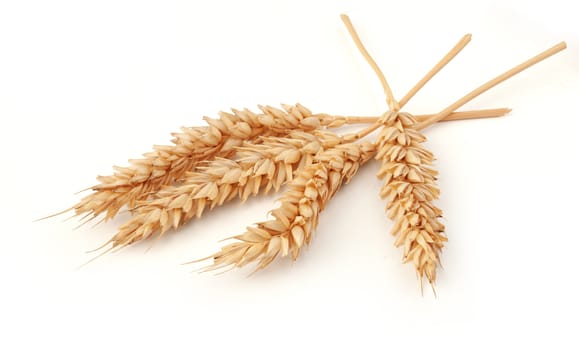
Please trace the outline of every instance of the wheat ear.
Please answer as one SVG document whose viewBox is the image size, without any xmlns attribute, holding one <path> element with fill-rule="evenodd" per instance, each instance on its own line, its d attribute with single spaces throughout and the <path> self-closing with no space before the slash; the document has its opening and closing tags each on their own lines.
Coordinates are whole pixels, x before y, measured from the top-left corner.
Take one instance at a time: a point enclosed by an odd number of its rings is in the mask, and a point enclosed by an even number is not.
<svg viewBox="0 0 579 350">
<path fill-rule="evenodd" d="M 425 276 L 432 285 L 436 279 L 436 269 L 439 263 L 439 255 L 442 248 L 447 239 L 444 235 L 444 226 L 437 220 L 442 214 L 441 210 L 431 203 L 438 198 L 440 192 L 435 182 L 438 173 L 430 167 L 434 158 L 431 152 L 422 147 L 421 143 L 425 141 L 425 137 L 415 129 L 416 121 L 410 114 L 391 112 L 385 114 L 383 120 L 384 128 L 379 132 L 376 158 L 382 162 L 377 176 L 385 182 L 380 193 L 382 198 L 387 200 L 388 217 L 395 221 L 391 233 L 396 236 L 395 247 L 404 246 L 404 262 L 412 261 L 420 281 Z"/>
<path fill-rule="evenodd" d="M 206 209 L 221 205 L 234 198 L 239 198 L 244 201 L 250 196 L 273 189 L 277 192 L 285 182 L 291 180 L 295 171 L 312 163 L 314 155 L 322 149 L 334 146 L 340 142 L 339 136 L 332 132 L 320 130 L 313 133 L 294 131 L 285 138 L 274 138 L 264 137 L 261 144 L 248 143 L 238 148 L 236 160 L 217 158 L 198 167 L 195 172 L 187 173 L 183 179 L 183 183 L 177 186 L 169 186 L 159 191 L 152 199 L 139 202 L 130 221 L 123 225 L 109 242 L 114 246 L 125 246 L 147 238 L 157 233 L 162 234 L 172 227 L 177 228 L 193 218 L 201 216 Z"/>
<path fill-rule="evenodd" d="M 371 158 L 375 151 L 375 147 L 371 142 L 358 143 L 343 143 L 318 153 L 314 158 L 314 162 L 297 172 L 294 179 L 288 183 L 288 188 L 279 199 L 280 206 L 271 212 L 273 219 L 259 223 L 254 227 L 248 227 L 246 232 L 231 238 L 237 241 L 221 248 L 219 252 L 204 259 L 212 259 L 212 264 L 202 270 L 208 271 L 225 267 L 240 267 L 253 262 L 257 262 L 256 270 L 263 269 L 273 261 L 278 255 L 289 256 L 294 260 L 298 257 L 303 247 L 310 243 L 313 234 L 317 226 L 319 214 L 323 211 L 329 201 L 344 183 L 348 183 L 358 170 L 361 165 Z"/>
<path fill-rule="evenodd" d="M 471 34 L 464 35 L 455 46 L 398 102 L 395 98 L 382 72 L 365 48 L 347 15 L 342 15 L 342 19 L 351 36 L 362 55 L 375 72 L 382 85 L 390 111 L 386 113 L 376 124 L 365 129 L 352 138 L 356 139 L 362 137 L 379 128 L 382 128 L 377 138 L 377 152 L 376 159 L 383 162 L 377 176 L 385 181 L 380 194 L 383 199 L 388 199 L 387 209 L 389 218 L 395 222 L 391 233 L 397 236 L 395 243 L 396 247 L 404 244 L 404 255 L 403 262 L 413 261 L 421 286 L 424 275 L 433 287 L 436 276 L 436 269 L 439 263 L 439 255 L 446 238 L 443 234 L 444 226 L 437 220 L 443 212 L 431 203 L 439 197 L 439 190 L 435 183 L 437 172 L 429 166 L 433 160 L 433 155 L 419 144 L 425 141 L 425 137 L 415 128 L 416 120 L 408 113 L 399 112 L 402 107 L 430 80 L 460 52 L 471 40 Z"/>
<path fill-rule="evenodd" d="M 426 140 L 418 130 L 426 127 L 442 119 L 469 101 L 491 88 L 548 57 L 564 49 L 566 44 L 560 43 L 498 76 L 472 91 L 434 116 L 418 123 L 409 113 L 388 112 L 382 121 L 385 126 L 378 136 L 379 150 L 376 158 L 383 162 L 378 175 L 386 181 L 381 191 L 381 196 L 389 201 L 387 208 L 391 219 L 396 219 L 391 233 L 397 237 L 395 245 L 404 245 L 404 262 L 412 261 L 421 282 L 424 275 L 433 286 L 436 279 L 436 268 L 439 263 L 439 253 L 447 239 L 443 233 L 444 227 L 437 219 L 443 214 L 440 209 L 433 205 L 432 201 L 438 199 L 439 190 L 435 183 L 437 172 L 429 166 L 433 160 L 433 155 L 419 144 Z"/>
<path fill-rule="evenodd" d="M 326 116 L 315 116 L 304 106 L 298 104 L 294 106 L 283 105 L 284 110 L 266 106 L 259 106 L 261 113 L 255 113 L 248 110 L 232 110 L 232 113 L 221 112 L 219 119 L 204 118 L 209 125 L 202 127 L 184 127 L 180 133 L 174 133 L 173 146 L 155 146 L 153 152 L 144 154 L 144 159 L 130 160 L 131 167 L 115 167 L 115 174 L 108 176 L 98 176 L 100 184 L 90 188 L 95 192 L 83 198 L 72 208 L 77 215 L 87 214 L 93 218 L 105 212 L 105 220 L 114 217 L 122 206 L 134 207 L 137 201 L 143 199 L 163 186 L 168 185 L 179 179 L 188 171 L 192 170 L 199 162 L 217 157 L 231 158 L 235 151 L 244 141 L 253 140 L 260 136 L 282 136 L 293 130 L 302 130 L 309 131 L 317 129 L 324 123 L 328 124 L 334 121 Z"/>
</svg>

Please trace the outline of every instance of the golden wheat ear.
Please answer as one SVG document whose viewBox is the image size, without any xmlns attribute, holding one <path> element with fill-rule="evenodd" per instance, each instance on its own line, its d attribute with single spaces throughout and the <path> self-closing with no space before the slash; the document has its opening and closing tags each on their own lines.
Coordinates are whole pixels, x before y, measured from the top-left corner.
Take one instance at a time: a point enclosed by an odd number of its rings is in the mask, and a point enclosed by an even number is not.
<svg viewBox="0 0 579 350">
<path fill-rule="evenodd" d="M 362 43 L 348 16 L 342 14 L 342 19 L 360 52 L 375 72 L 382 85 L 390 111 L 385 113 L 376 123 L 353 136 L 354 140 L 363 137 L 380 128 L 380 132 L 377 138 L 377 152 L 376 159 L 382 163 L 377 176 L 385 181 L 380 194 L 382 198 L 389 201 L 387 208 L 389 218 L 395 221 L 392 233 L 398 236 L 395 244 L 398 246 L 404 244 L 404 262 L 413 261 L 422 287 L 423 275 L 433 284 L 436 278 L 436 268 L 439 262 L 439 253 L 447 239 L 443 235 L 444 227 L 437 219 L 443 213 L 431 202 L 438 198 L 439 191 L 435 183 L 437 172 L 430 167 L 433 159 L 432 154 L 420 145 L 425 139 L 423 135 L 415 129 L 416 120 L 408 113 L 399 112 L 402 107 L 433 77 L 457 55 L 471 41 L 471 35 L 466 35 L 398 102 L 395 98 L 382 72 Z"/>
<path fill-rule="evenodd" d="M 357 172 L 360 166 L 373 156 L 375 149 L 374 145 L 366 142 L 361 144 L 351 143 L 342 143 L 321 152 L 314 157 L 314 162 L 297 172 L 293 180 L 288 183 L 288 188 L 279 199 L 280 206 L 270 212 L 274 219 L 259 223 L 254 227 L 248 227 L 246 232 L 240 235 L 232 237 L 236 242 L 224 246 L 221 251 L 206 258 L 212 260 L 212 264 L 201 271 L 209 271 L 222 268 L 235 267 L 241 267 L 253 262 L 257 262 L 256 271 L 265 268 L 278 256 L 290 256 L 294 261 L 298 257 L 303 247 L 309 243 L 317 226 L 320 213 L 324 210 L 329 200 L 333 197 L 343 184 L 348 182 Z"/>
<path fill-rule="evenodd" d="M 380 194 L 382 198 L 388 201 L 387 207 L 388 217 L 395 222 L 391 233 L 396 237 L 395 246 L 404 246 L 404 256 L 403 261 L 413 263 L 420 281 L 425 277 L 432 284 L 436 279 L 436 269 L 439 264 L 439 254 L 447 239 L 444 235 L 444 226 L 439 220 L 443 212 L 432 203 L 438 199 L 440 191 L 435 182 L 437 173 L 431 166 L 434 158 L 432 154 L 421 145 L 426 139 L 420 132 L 415 129 L 416 121 L 409 113 L 401 113 L 392 112 L 385 115 L 383 121 L 384 127 L 379 134 L 376 159 L 382 163 L 377 176 L 384 181 Z"/>
</svg>

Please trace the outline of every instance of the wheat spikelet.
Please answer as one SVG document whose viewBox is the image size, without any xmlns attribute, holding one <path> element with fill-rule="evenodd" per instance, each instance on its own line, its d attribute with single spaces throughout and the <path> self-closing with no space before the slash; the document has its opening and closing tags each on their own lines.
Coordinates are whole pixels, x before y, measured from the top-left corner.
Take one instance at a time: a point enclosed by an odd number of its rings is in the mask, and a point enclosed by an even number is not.
<svg viewBox="0 0 579 350">
<path fill-rule="evenodd" d="M 343 183 L 347 183 L 354 176 L 361 165 L 371 158 L 375 150 L 375 145 L 366 142 L 361 144 L 351 143 L 344 143 L 323 151 L 314 157 L 314 162 L 296 173 L 295 179 L 288 183 L 288 188 L 279 200 L 281 205 L 270 213 L 274 218 L 268 221 L 259 223 L 254 227 L 248 227 L 246 232 L 232 238 L 238 241 L 222 247 L 221 251 L 207 258 L 213 260 L 213 264 L 203 270 L 208 271 L 228 266 L 235 267 L 241 267 L 249 263 L 258 261 L 256 270 L 263 269 L 279 255 L 284 256 L 290 256 L 295 260 L 298 256 L 303 246 L 309 244 L 318 222 L 319 215 L 324 209 L 329 201 L 339 189 Z"/>
<path fill-rule="evenodd" d="M 391 233 L 396 237 L 395 246 L 404 246 L 404 262 L 412 261 L 421 282 L 424 276 L 433 285 L 436 279 L 436 269 L 439 263 L 439 254 L 447 239 L 444 235 L 444 226 L 437 220 L 442 214 L 441 210 L 431 203 L 439 197 L 439 190 L 435 182 L 437 173 L 431 166 L 433 159 L 433 154 L 420 145 L 426 139 L 415 127 L 416 121 L 409 113 L 387 112 L 382 119 L 384 126 L 378 136 L 377 143 L 378 152 L 375 158 L 383 162 L 377 176 L 384 181 L 380 196 L 388 201 L 387 208 L 389 218 L 395 221 L 394 226 Z"/>
<path fill-rule="evenodd" d="M 340 121 L 335 121 L 327 115 L 312 115 L 311 111 L 299 104 L 294 105 L 282 105 L 284 110 L 268 106 L 259 106 L 262 113 L 257 114 L 247 109 L 241 111 L 233 109 L 232 113 L 220 112 L 220 119 L 204 118 L 209 125 L 201 127 L 184 127 L 180 133 L 174 133 L 173 146 L 154 146 L 154 151 L 145 154 L 143 159 L 130 160 L 130 167 L 114 167 L 115 171 L 113 175 L 97 177 L 101 183 L 91 188 L 94 192 L 84 198 L 72 208 L 77 215 L 86 214 L 93 218 L 105 212 L 105 220 L 114 217 L 122 206 L 134 207 L 137 201 L 145 198 L 162 187 L 180 179 L 186 172 L 192 170 L 199 162 L 217 157 L 230 158 L 244 141 L 255 140 L 260 136 L 282 136 L 293 130 L 311 131 L 320 128 L 321 124 L 344 123 Z"/>
<path fill-rule="evenodd" d="M 152 199 L 140 202 L 135 209 L 133 218 L 119 229 L 118 233 L 110 240 L 113 246 L 124 246 L 147 238 L 157 233 L 162 234 L 172 227 L 176 228 L 195 217 L 200 217 L 206 209 L 221 205 L 225 202 L 237 197 L 244 201 L 250 196 L 273 189 L 277 192 L 285 182 L 292 180 L 295 171 L 312 163 L 316 153 L 323 149 L 334 146 L 340 142 L 339 136 L 332 132 L 319 130 L 313 133 L 295 131 L 289 134 L 287 138 L 262 138 L 262 144 L 247 143 L 238 149 L 237 160 L 217 158 L 198 167 L 195 172 L 187 173 L 184 178 L 183 183 L 177 186 L 169 186 L 159 191 Z"/>
</svg>

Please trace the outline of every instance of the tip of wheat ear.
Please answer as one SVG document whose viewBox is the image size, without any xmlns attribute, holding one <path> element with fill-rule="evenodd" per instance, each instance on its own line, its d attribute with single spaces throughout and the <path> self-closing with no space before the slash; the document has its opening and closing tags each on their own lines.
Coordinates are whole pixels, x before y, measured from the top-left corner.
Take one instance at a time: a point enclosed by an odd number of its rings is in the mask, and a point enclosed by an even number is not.
<svg viewBox="0 0 579 350">
<path fill-rule="evenodd" d="M 319 214 L 343 184 L 348 182 L 356 173 L 360 166 L 373 156 L 375 149 L 374 145 L 370 143 L 355 144 L 351 142 L 334 146 L 317 154 L 314 158 L 314 162 L 297 172 L 293 180 L 288 183 L 288 188 L 278 201 L 279 207 L 271 211 L 272 219 L 247 228 L 245 233 L 232 237 L 236 241 L 225 246 L 218 252 L 206 258 L 212 260 L 212 264 L 201 271 L 209 271 L 230 267 L 241 267 L 253 262 L 257 262 L 256 271 L 265 268 L 278 256 L 290 256 L 293 260 L 297 259 L 304 245 L 309 244 L 318 223 Z"/>
</svg>

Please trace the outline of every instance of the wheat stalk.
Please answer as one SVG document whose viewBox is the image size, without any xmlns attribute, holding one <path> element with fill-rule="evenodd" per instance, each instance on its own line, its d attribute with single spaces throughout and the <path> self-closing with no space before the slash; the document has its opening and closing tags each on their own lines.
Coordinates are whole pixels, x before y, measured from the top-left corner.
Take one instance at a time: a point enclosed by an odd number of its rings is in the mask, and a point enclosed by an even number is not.
<svg viewBox="0 0 579 350">
<path fill-rule="evenodd" d="M 344 183 L 348 183 L 358 170 L 361 165 L 371 158 L 375 151 L 375 147 L 371 142 L 358 143 L 343 143 L 318 153 L 314 158 L 314 162 L 296 173 L 295 178 L 288 183 L 288 188 L 279 199 L 280 206 L 271 212 L 273 219 L 259 223 L 254 227 L 248 227 L 246 232 L 240 235 L 231 237 L 236 241 L 221 248 L 219 252 L 201 260 L 212 259 L 212 264 L 202 270 L 208 271 L 229 266 L 234 267 L 240 267 L 253 262 L 257 262 L 256 270 L 262 269 L 269 265 L 278 255 L 289 256 L 295 261 L 304 246 L 309 244 L 318 223 L 319 214 L 323 211 L 329 201 Z"/>
<path fill-rule="evenodd" d="M 272 138 L 264 137 L 261 144 L 247 143 L 238 148 L 237 159 L 217 158 L 202 165 L 193 172 L 186 174 L 181 185 L 163 188 L 149 200 L 139 202 L 130 221 L 123 225 L 109 242 L 114 246 L 125 246 L 147 238 L 158 233 L 162 234 L 170 228 L 177 228 L 195 217 L 199 218 L 207 208 L 213 208 L 235 198 L 240 198 L 243 202 L 250 196 L 262 192 L 266 193 L 272 189 L 276 191 L 287 181 L 291 181 L 295 171 L 312 163 L 315 154 L 321 150 L 335 145 L 341 142 L 339 136 L 332 132 L 319 130 L 313 133 L 294 131 L 285 138 Z"/>
<path fill-rule="evenodd" d="M 331 124 L 334 120 L 324 115 L 315 116 L 304 106 L 298 104 L 294 106 L 283 105 L 284 110 L 268 106 L 259 106 L 262 113 L 257 114 L 247 109 L 241 110 L 232 109 L 232 113 L 220 112 L 220 119 L 204 118 L 209 125 L 202 127 L 184 127 L 180 133 L 174 133 L 173 146 L 155 146 L 153 152 L 144 154 L 144 159 L 130 160 L 130 167 L 116 167 L 113 175 L 97 177 L 101 184 L 91 187 L 94 192 L 80 200 L 80 202 L 71 208 L 78 215 L 86 214 L 93 218 L 105 212 L 105 220 L 114 217 L 123 206 L 134 207 L 137 201 L 145 198 L 162 187 L 182 178 L 185 172 L 192 170 L 200 162 L 217 157 L 227 158 L 233 156 L 237 146 L 248 140 L 257 141 L 259 136 L 282 136 L 293 130 L 309 131 L 318 129 L 323 124 Z"/>
</svg>

